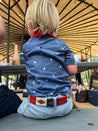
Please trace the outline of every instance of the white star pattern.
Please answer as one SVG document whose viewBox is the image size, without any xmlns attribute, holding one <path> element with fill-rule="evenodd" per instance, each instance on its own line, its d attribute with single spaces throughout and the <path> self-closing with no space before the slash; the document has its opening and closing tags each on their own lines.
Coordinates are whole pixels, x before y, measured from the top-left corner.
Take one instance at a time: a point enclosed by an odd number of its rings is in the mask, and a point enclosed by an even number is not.
<svg viewBox="0 0 98 131">
<path fill-rule="evenodd" d="M 59 67 L 60 68 L 62 68 L 61 64 Z"/>
<path fill-rule="evenodd" d="M 65 48 L 61 47 L 62 50 L 65 50 L 63 49 Z"/>
<path fill-rule="evenodd" d="M 69 58 L 67 55 L 66 58 Z"/>
<path fill-rule="evenodd" d="M 30 69 L 27 71 L 30 72 Z"/>
<path fill-rule="evenodd" d="M 59 43 L 58 39 L 57 42 L 58 43 Z"/>
<path fill-rule="evenodd" d="M 45 66 L 43 69 L 44 70 L 46 70 Z"/>
<path fill-rule="evenodd" d="M 36 61 L 34 61 L 34 64 L 36 64 Z"/>
<path fill-rule="evenodd" d="M 35 81 L 33 81 L 33 84 L 35 84 Z"/>
<path fill-rule="evenodd" d="M 51 59 L 50 57 L 50 61 L 53 61 L 52 57 Z"/>
<path fill-rule="evenodd" d="M 32 92 L 35 93 L 35 90 Z"/>
<path fill-rule="evenodd" d="M 59 55 L 58 51 L 56 54 L 57 55 Z"/>
<path fill-rule="evenodd" d="M 52 75 L 52 77 L 55 77 L 55 75 Z"/>
<path fill-rule="evenodd" d="M 50 94 L 53 95 L 53 93 Z"/>
</svg>

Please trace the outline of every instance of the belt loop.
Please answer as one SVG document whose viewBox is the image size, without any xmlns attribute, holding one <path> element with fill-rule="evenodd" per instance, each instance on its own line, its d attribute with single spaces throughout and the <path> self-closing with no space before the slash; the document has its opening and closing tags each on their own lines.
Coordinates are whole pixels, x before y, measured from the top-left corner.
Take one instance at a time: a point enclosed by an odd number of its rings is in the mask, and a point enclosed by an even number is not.
<svg viewBox="0 0 98 131">
<path fill-rule="evenodd" d="M 54 97 L 54 107 L 58 106 L 57 105 L 57 97 Z"/>
<path fill-rule="evenodd" d="M 72 98 L 72 94 L 68 94 L 70 95 L 67 95 L 67 101 L 71 100 L 69 99 Z"/>
</svg>

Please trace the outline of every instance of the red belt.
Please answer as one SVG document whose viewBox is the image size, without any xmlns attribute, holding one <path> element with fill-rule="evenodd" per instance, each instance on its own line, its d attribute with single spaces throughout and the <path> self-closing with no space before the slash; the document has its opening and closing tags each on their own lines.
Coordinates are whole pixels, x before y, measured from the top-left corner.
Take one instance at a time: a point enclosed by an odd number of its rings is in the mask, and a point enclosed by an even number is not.
<svg viewBox="0 0 98 131">
<path fill-rule="evenodd" d="M 29 102 L 36 105 L 48 107 L 52 107 L 64 104 L 68 102 L 70 98 L 70 95 L 66 95 L 61 97 L 41 97 L 31 96 L 30 94 L 29 101 Z"/>
</svg>

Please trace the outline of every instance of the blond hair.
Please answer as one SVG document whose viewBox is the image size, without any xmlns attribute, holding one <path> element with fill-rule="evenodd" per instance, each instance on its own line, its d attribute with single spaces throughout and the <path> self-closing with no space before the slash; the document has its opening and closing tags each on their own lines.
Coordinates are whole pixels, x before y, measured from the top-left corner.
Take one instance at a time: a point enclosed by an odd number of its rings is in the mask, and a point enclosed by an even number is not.
<svg viewBox="0 0 98 131">
<path fill-rule="evenodd" d="M 25 21 L 26 19 L 26 23 L 29 29 L 31 23 L 33 29 L 32 32 L 32 33 L 36 30 L 40 29 L 42 34 L 43 35 L 47 33 L 54 33 L 52 34 L 56 36 L 56 34 L 59 24 L 59 19 L 58 12 L 54 4 L 48 0 L 34 0 L 30 5 L 27 10 L 26 16 Z"/>
</svg>

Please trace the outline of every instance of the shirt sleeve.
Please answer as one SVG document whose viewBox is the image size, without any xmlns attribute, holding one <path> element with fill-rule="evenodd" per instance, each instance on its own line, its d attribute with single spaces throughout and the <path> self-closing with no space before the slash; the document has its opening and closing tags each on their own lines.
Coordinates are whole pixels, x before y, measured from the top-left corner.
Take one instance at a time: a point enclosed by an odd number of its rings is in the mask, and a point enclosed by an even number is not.
<svg viewBox="0 0 98 131">
<path fill-rule="evenodd" d="M 66 43 L 64 43 L 65 54 L 65 58 L 64 63 L 66 65 L 76 65 L 76 63 L 73 55 L 73 51 L 68 47 Z"/>
</svg>

